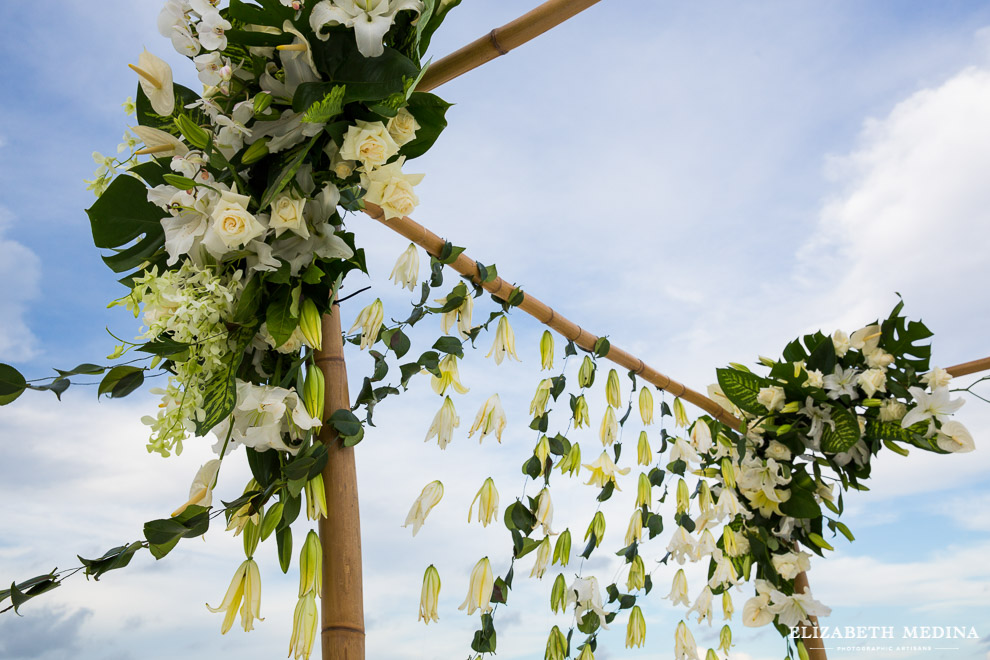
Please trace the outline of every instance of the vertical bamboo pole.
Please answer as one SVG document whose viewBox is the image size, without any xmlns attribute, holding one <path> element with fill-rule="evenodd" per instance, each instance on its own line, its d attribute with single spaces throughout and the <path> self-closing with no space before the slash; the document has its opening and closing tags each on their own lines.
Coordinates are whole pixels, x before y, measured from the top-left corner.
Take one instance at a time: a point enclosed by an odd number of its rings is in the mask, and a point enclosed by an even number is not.
<svg viewBox="0 0 990 660">
<path fill-rule="evenodd" d="M 810 616 L 808 623 L 811 625 L 802 625 L 801 628 L 803 641 L 809 655 L 810 660 L 826 660 L 827 657 L 823 641 L 820 636 L 820 631 L 817 618 L 816 616 Z M 795 593 L 802 593 L 809 588 L 809 582 L 806 572 L 801 572 L 795 579 Z"/>
<path fill-rule="evenodd" d="M 363 603 L 361 538 L 355 457 L 353 447 L 344 447 L 328 424 L 321 431 L 319 438 L 328 448 L 329 460 L 323 472 L 328 508 L 327 517 L 319 521 L 319 533 L 323 550 L 321 606 L 322 660 L 365 660 L 365 636 Z M 329 314 L 322 318 L 323 350 L 316 352 L 316 363 L 325 376 L 325 410 L 327 415 L 338 409 L 350 407 L 339 308 L 334 302 Z"/>
</svg>

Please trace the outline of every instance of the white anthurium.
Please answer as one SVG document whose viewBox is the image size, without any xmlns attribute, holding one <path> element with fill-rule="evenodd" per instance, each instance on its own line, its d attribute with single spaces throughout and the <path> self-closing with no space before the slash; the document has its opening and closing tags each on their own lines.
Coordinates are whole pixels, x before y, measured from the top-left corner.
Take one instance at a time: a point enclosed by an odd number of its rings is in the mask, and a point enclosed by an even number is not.
<svg viewBox="0 0 990 660">
<path fill-rule="evenodd" d="M 172 513 L 172 517 L 178 516 L 190 506 L 195 505 L 209 508 L 212 504 L 213 486 L 217 476 L 221 463 L 220 459 L 213 459 L 208 461 L 198 470 L 190 487 L 189 499 Z"/>
<path fill-rule="evenodd" d="M 761 593 L 748 600 L 743 607 L 743 623 L 748 627 L 761 627 L 770 623 L 774 620 L 774 613 L 771 609 L 770 600 L 770 595 L 767 593 Z"/>
<path fill-rule="evenodd" d="M 293 35 L 294 39 L 291 45 L 296 48 L 284 49 L 278 49 L 285 74 L 286 87 L 293 90 L 302 83 L 320 81 L 320 76 L 315 64 L 309 42 L 302 33 L 295 29 L 290 21 L 286 20 L 283 24 L 283 32 Z M 305 50 L 294 49 L 301 47 Z"/>
<path fill-rule="evenodd" d="M 938 446 L 943 450 L 956 453 L 972 452 L 975 448 L 974 440 L 968 429 L 961 423 L 957 421 L 952 420 L 943 423 L 939 433 L 936 439 Z"/>
<path fill-rule="evenodd" d="M 148 99 L 155 113 L 164 116 L 170 116 L 174 109 L 174 103 L 173 80 L 171 68 L 166 62 L 146 50 L 139 55 L 138 65 L 129 65 L 138 75 L 141 89 Z"/>
<path fill-rule="evenodd" d="M 314 7 L 310 19 L 310 23 L 313 30 L 321 40 L 327 40 L 329 36 L 321 34 L 321 29 L 326 25 L 342 25 L 354 29 L 359 52 L 366 57 L 378 57 L 384 53 L 383 39 L 393 23 L 398 12 L 404 10 L 410 10 L 419 13 L 423 8 L 423 3 L 419 0 L 323 0 Z"/>
<path fill-rule="evenodd" d="M 185 155 L 190 149 L 180 140 L 168 133 L 148 126 L 137 125 L 129 128 L 144 143 L 145 148 L 136 153 L 141 154 L 152 154 L 157 158 L 168 156 Z"/>
<path fill-rule="evenodd" d="M 944 422 L 943 418 L 957 411 L 965 402 L 961 397 L 954 400 L 950 399 L 950 393 L 947 387 L 936 387 L 930 394 L 918 387 L 910 387 L 909 391 L 916 403 L 915 407 L 908 411 L 900 423 L 903 428 L 908 428 L 916 423 L 934 418 Z"/>
</svg>

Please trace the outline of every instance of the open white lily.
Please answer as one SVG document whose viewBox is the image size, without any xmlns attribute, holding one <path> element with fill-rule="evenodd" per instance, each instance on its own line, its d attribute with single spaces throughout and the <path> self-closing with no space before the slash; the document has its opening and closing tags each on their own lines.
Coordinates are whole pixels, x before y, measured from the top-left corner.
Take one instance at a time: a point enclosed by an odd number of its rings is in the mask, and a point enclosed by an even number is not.
<svg viewBox="0 0 990 660">
<path fill-rule="evenodd" d="M 313 30 L 321 40 L 327 40 L 329 36 L 321 34 L 321 29 L 326 25 L 342 25 L 354 29 L 358 50 L 366 57 L 378 57 L 384 53 L 383 39 L 393 23 L 398 12 L 404 10 L 410 10 L 419 13 L 424 7 L 420 0 L 324 0 L 314 7 L 310 19 L 310 23 Z"/>
</svg>

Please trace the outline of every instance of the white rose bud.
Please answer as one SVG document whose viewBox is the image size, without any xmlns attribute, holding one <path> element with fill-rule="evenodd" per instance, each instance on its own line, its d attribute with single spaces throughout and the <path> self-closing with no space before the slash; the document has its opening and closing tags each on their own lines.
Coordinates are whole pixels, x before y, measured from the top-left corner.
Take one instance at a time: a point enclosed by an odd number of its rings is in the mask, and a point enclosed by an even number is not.
<svg viewBox="0 0 990 660">
<path fill-rule="evenodd" d="M 310 234 L 303 215 L 306 200 L 295 198 L 289 195 L 281 195 L 273 202 L 269 226 L 275 230 L 276 237 L 280 236 L 286 231 L 290 230 L 302 238 L 309 238 Z"/>
<path fill-rule="evenodd" d="M 387 127 L 387 131 L 397 145 L 401 147 L 415 139 L 416 132 L 421 128 L 415 118 L 405 107 L 398 111 L 397 115 L 389 120 Z"/>
<path fill-rule="evenodd" d="M 836 330 L 833 334 L 832 339 L 833 344 L 837 356 L 841 358 L 845 355 L 850 347 L 850 341 L 848 335 L 844 332 L 840 330 Z"/>
<path fill-rule="evenodd" d="M 784 406 L 785 402 L 785 396 L 782 388 L 775 386 L 769 386 L 771 387 L 761 388 L 757 397 L 758 402 L 772 412 L 781 410 Z"/>
<path fill-rule="evenodd" d="M 882 422 L 888 422 L 899 421 L 903 418 L 907 411 L 905 404 L 895 399 L 885 399 L 882 404 L 879 413 L 879 417 Z"/>
</svg>

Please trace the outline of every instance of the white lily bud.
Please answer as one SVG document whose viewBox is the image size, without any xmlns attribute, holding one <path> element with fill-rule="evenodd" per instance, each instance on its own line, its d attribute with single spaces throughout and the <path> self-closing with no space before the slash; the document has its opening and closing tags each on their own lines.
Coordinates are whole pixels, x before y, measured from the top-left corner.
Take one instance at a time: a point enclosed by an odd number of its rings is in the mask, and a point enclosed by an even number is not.
<svg viewBox="0 0 990 660">
<path fill-rule="evenodd" d="M 485 528 L 491 522 L 497 514 L 499 502 L 499 496 L 493 480 L 490 476 L 485 481 L 472 502 L 469 508 L 469 513 L 468 522 L 471 521 L 475 502 L 478 502 L 478 520 Z"/>
<path fill-rule="evenodd" d="M 686 428 L 689 424 L 689 420 L 684 406 L 679 397 L 674 399 L 673 406 L 673 412 L 675 423 L 678 427 Z"/>
<path fill-rule="evenodd" d="M 546 435 L 542 435 L 534 449 L 534 454 L 540 462 L 540 470 L 539 474 L 543 475 L 546 469 L 547 459 L 550 453 L 549 441 Z"/>
<path fill-rule="evenodd" d="M 548 488 L 543 488 L 538 496 L 537 509 L 535 516 L 537 524 L 541 525 L 545 534 L 549 535 L 553 533 L 551 527 L 553 516 L 553 505 Z"/>
<path fill-rule="evenodd" d="M 429 441 L 433 437 L 437 437 L 438 443 L 441 449 L 444 449 L 451 440 L 453 429 L 459 426 L 460 422 L 459 418 L 456 413 L 452 400 L 447 395 L 440 409 L 435 416 L 428 431 L 425 441 Z"/>
<path fill-rule="evenodd" d="M 423 620 L 427 625 L 432 621 L 439 621 L 438 610 L 438 600 L 441 583 L 437 569 L 431 564 L 425 571 L 421 593 L 420 610 L 418 620 Z"/>
<path fill-rule="evenodd" d="M 299 555 L 300 584 L 299 589 L 299 598 L 310 592 L 320 593 L 322 579 L 322 549 L 318 535 L 310 529 Z"/>
<path fill-rule="evenodd" d="M 488 398 L 476 415 L 474 422 L 469 431 L 468 438 L 472 437 L 475 432 L 480 430 L 479 444 L 489 434 L 494 432 L 498 441 L 501 442 L 501 436 L 506 424 L 506 417 L 503 409 L 501 405 L 499 396 L 497 393 Z"/>
<path fill-rule="evenodd" d="M 458 609 L 462 610 L 466 609 L 469 616 L 479 609 L 484 613 L 491 612 L 493 608 L 490 602 L 494 585 L 494 578 L 489 559 L 485 557 L 478 561 L 471 573 L 467 596 L 465 600 Z"/>
<path fill-rule="evenodd" d="M 223 600 L 219 606 L 214 608 L 207 604 L 207 608 L 214 613 L 224 612 L 225 616 L 221 629 L 222 635 L 229 631 L 238 612 L 241 614 L 241 624 L 245 632 L 252 630 L 254 619 L 263 620 L 260 616 L 260 603 L 261 593 L 260 572 L 257 565 L 253 559 L 246 559 L 239 567 L 233 577 Z"/>
<path fill-rule="evenodd" d="M 408 527 L 411 523 L 413 526 L 413 536 L 415 536 L 424 523 L 426 518 L 429 513 L 441 499 L 443 495 L 444 489 L 442 484 L 438 479 L 426 485 L 419 496 L 414 502 L 402 527 Z"/>
<path fill-rule="evenodd" d="M 531 415 L 538 417 L 544 414 L 549 400 L 552 383 L 550 379 L 542 379 L 539 384 L 529 409 Z"/>
<path fill-rule="evenodd" d="M 626 640 L 626 648 L 640 647 L 645 643 L 646 631 L 646 623 L 640 607 L 636 604 L 632 609 L 627 627 Z"/>
<path fill-rule="evenodd" d="M 494 357 L 495 363 L 499 366 L 504 358 L 511 357 L 517 361 L 521 361 L 516 354 L 514 333 L 508 320 L 507 316 L 503 315 L 500 319 L 497 327 L 494 341 L 491 349 L 485 357 Z"/>
<path fill-rule="evenodd" d="M 640 555 L 636 555 L 630 565 L 630 569 L 626 584 L 628 592 L 645 588 L 645 578 L 646 574 L 643 560 Z"/>
<path fill-rule="evenodd" d="M 621 399 L 620 384 L 618 374 L 615 369 L 610 369 L 607 377 L 606 386 L 606 398 L 609 405 L 615 408 L 621 408 Z"/>
<path fill-rule="evenodd" d="M 590 426 L 590 414 L 587 402 L 584 395 L 580 395 L 575 399 L 573 413 L 574 425 L 576 429 Z"/>
<path fill-rule="evenodd" d="M 625 538 L 625 546 L 631 545 L 634 541 L 638 543 L 642 538 L 643 518 L 641 509 L 636 508 L 634 511 L 629 522 Z"/>
<path fill-rule="evenodd" d="M 316 602 L 317 592 L 310 591 L 299 599 L 293 615 L 293 631 L 290 640 L 289 656 L 297 660 L 303 658 L 308 659 L 311 655 L 314 644 L 319 632 L 319 611 Z"/>
<path fill-rule="evenodd" d="M 307 298 L 302 303 L 300 309 L 300 316 L 299 327 L 307 345 L 317 350 L 322 349 L 322 319 L 316 305 L 311 299 Z"/>
<path fill-rule="evenodd" d="M 583 360 L 578 375 L 578 383 L 581 388 L 588 388 L 594 383 L 595 365 L 593 361 L 586 355 Z"/>
<path fill-rule="evenodd" d="M 213 485 L 216 479 L 221 463 L 220 459 L 212 459 L 199 468 L 195 476 L 189 491 L 189 499 L 171 514 L 172 517 L 178 516 L 192 504 L 209 508 L 212 504 Z"/>
<path fill-rule="evenodd" d="M 470 388 L 465 387 L 460 381 L 457 358 L 454 354 L 449 354 L 439 360 L 438 366 L 441 376 L 431 375 L 431 386 L 435 393 L 442 395 L 446 393 L 447 388 L 452 386 L 455 391 L 460 394 L 464 394 L 468 392 Z"/>
<path fill-rule="evenodd" d="M 600 438 L 603 446 L 609 446 L 618 438 L 619 430 L 618 423 L 615 414 L 615 410 L 611 405 L 607 405 L 600 427 Z"/>
<path fill-rule="evenodd" d="M 321 370 L 315 367 L 310 367 L 307 371 L 307 373 L 303 388 L 303 402 L 307 412 L 312 418 L 322 423 L 323 419 L 325 402 L 325 378 Z"/>
<path fill-rule="evenodd" d="M 554 340 L 550 330 L 545 330 L 541 337 L 540 343 L 541 369 L 548 370 L 553 368 L 554 348 Z"/>
<path fill-rule="evenodd" d="M 644 386 L 640 391 L 638 402 L 641 418 L 644 425 L 651 425 L 653 422 L 654 406 L 653 396 L 648 387 Z"/>
<path fill-rule="evenodd" d="M 545 655 L 545 660 L 565 660 L 568 646 L 567 639 L 556 624 L 552 629 L 548 639 Z"/>
<path fill-rule="evenodd" d="M 636 504 L 637 509 L 645 506 L 649 510 L 652 506 L 652 485 L 647 474 L 645 473 L 640 473 L 638 481 Z"/>
<path fill-rule="evenodd" d="M 686 482 L 682 477 L 678 482 L 676 490 L 676 509 L 678 514 L 684 514 L 688 512 L 690 507 L 690 493 Z"/>
<path fill-rule="evenodd" d="M 325 490 L 325 486 L 322 474 L 318 474 L 307 482 L 304 489 L 306 498 L 307 508 L 307 519 L 314 521 L 327 517 L 327 506 Z"/>
<path fill-rule="evenodd" d="M 652 452 L 646 431 L 645 430 L 640 432 L 638 440 L 637 455 L 637 463 L 640 465 L 647 466 L 652 463 Z"/>
<path fill-rule="evenodd" d="M 359 327 L 361 328 L 361 341 L 360 346 L 361 350 L 369 347 L 376 342 L 382 325 L 384 312 L 382 303 L 380 299 L 376 299 L 375 301 L 367 306 L 361 311 L 348 332 L 352 332 Z"/>
<path fill-rule="evenodd" d="M 399 257 L 396 262 L 390 275 L 393 282 L 401 287 L 414 291 L 418 282 L 419 262 L 419 257 L 417 248 L 415 244 L 411 243 L 408 247 Z"/>
<path fill-rule="evenodd" d="M 730 620 L 734 612 L 734 608 L 730 592 L 727 588 L 722 595 L 722 604 L 724 620 Z M 725 648 L 725 651 L 728 652 L 728 646 L 731 645 L 731 632 L 728 626 L 723 626 L 723 633 L 728 632 L 728 643 Z"/>
<path fill-rule="evenodd" d="M 536 551 L 536 558 L 529 577 L 534 577 L 541 579 L 550 561 L 551 553 L 551 546 L 549 536 L 546 536 L 539 544 Z"/>
</svg>

